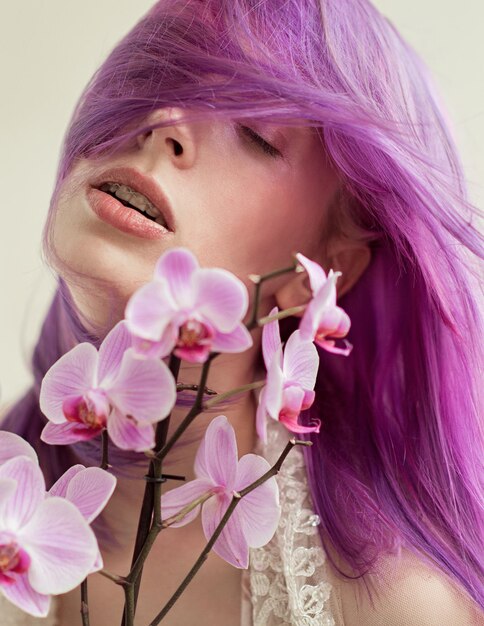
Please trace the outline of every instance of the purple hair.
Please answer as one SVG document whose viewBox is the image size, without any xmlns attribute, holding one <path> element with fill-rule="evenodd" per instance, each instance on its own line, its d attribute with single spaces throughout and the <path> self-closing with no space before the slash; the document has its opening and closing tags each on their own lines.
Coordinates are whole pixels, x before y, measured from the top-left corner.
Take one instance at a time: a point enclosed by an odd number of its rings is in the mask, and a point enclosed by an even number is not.
<svg viewBox="0 0 484 626">
<path fill-rule="evenodd" d="M 315 444 L 305 452 L 314 506 L 321 519 L 321 534 L 360 576 L 375 566 L 378 555 L 408 547 L 460 584 L 484 608 L 482 582 L 482 432 L 480 424 L 483 321 L 479 306 L 478 262 L 483 258 L 483 237 L 476 226 L 483 213 L 468 200 L 464 175 L 449 123 L 428 69 L 386 18 L 366 0 L 169 0 L 158 2 L 117 45 L 87 85 L 75 109 L 65 137 L 55 187 L 43 235 L 43 246 L 47 262 L 66 273 L 49 239 L 59 189 L 78 158 L 96 159 L 115 154 L 143 132 L 172 122 L 142 126 L 148 114 L 157 108 L 179 106 L 195 116 L 230 119 L 247 117 L 317 128 L 328 156 L 340 174 L 343 188 L 331 214 L 331 228 L 344 237 L 366 241 L 371 250 L 372 260 L 357 284 L 337 301 L 353 320 L 348 338 L 355 348 L 348 358 L 319 350 L 320 362 L 315 401 L 304 417 L 323 419 L 322 433 L 310 437 Z M 98 344 L 103 333 L 88 334 L 62 278 L 46 318 L 33 357 L 34 387 L 11 408 L 2 427 L 20 434 L 36 447 L 46 470 L 55 478 L 76 459 L 98 462 L 98 442 L 67 447 L 45 446 L 37 439 L 45 421 L 38 406 L 39 386 L 48 368 L 80 340 Z M 288 318 L 280 322 L 283 342 L 296 329 L 300 319 Z"/>
</svg>

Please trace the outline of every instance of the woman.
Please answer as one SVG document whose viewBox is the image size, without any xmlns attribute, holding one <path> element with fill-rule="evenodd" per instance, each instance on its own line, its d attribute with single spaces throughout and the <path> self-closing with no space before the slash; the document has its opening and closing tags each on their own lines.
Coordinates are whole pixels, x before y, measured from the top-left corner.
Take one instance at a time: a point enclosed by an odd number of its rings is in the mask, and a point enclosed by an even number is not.
<svg viewBox="0 0 484 626">
<path fill-rule="evenodd" d="M 292 452 L 279 479 L 283 509 L 281 524 L 271 544 L 252 552 L 249 573 L 232 568 L 213 554 L 167 617 L 164 624 L 240 624 L 244 624 L 428 625 L 483 624 L 481 480 L 482 433 L 479 422 L 482 319 L 476 299 L 478 282 L 475 258 L 482 258 L 482 236 L 471 222 L 480 212 L 468 202 L 461 165 L 443 111 L 424 65 L 388 21 L 365 0 L 301 0 L 262 2 L 252 0 L 159 1 L 115 48 L 84 90 L 67 131 L 56 184 L 44 232 L 45 258 L 59 274 L 59 287 L 45 321 L 32 359 L 36 384 L 7 414 L 1 427 L 19 433 L 37 448 L 43 468 L 51 481 L 74 462 L 97 463 L 100 441 L 63 448 L 38 442 L 45 420 L 38 407 L 39 386 L 45 373 L 58 358 L 82 340 L 98 344 L 119 319 L 133 290 L 151 279 L 154 264 L 164 249 L 186 245 L 205 267 L 226 267 L 250 286 L 248 275 L 287 267 L 294 251 L 342 274 L 338 282 L 338 303 L 353 320 L 348 338 L 355 347 L 347 357 L 318 350 L 320 358 L 315 402 L 302 419 L 320 418 L 323 425 L 310 450 Z M 199 524 L 163 531 L 145 567 L 138 611 L 140 623 L 147 623 L 171 595 L 205 543 Z M 89 199 L 90 189 L 108 182 L 139 186 L 139 174 L 157 188 L 163 215 L 149 233 L 103 222 Z M 128 572 L 143 484 L 123 477 L 104 515 L 118 547 L 105 546 L 105 569 L 121 574 Z M 260 329 L 253 333 L 254 347 L 242 354 L 218 356 L 211 368 L 208 385 L 219 393 L 264 377 Z M 223 409 L 237 433 L 239 456 L 257 448 L 272 461 L 288 437 L 274 425 L 265 448 L 255 436 L 256 393 Z M 259 314 L 306 303 L 311 297 L 306 274 L 285 274 L 265 284 Z M 97 573 L 89 579 L 91 625 L 115 623 L 123 605 L 122 591 Z M 166 466 L 172 473 L 193 477 L 193 460 L 201 436 L 214 414 L 202 414 Z M 58 598 L 57 618 L 62 625 L 79 622 L 79 590 Z M 109 460 L 140 478 L 145 470 L 138 456 L 118 453 Z M 178 381 L 198 384 L 201 367 L 182 363 Z M 295 315 L 280 322 L 283 342 L 300 321 Z M 173 430 L 185 412 L 180 401 L 169 426 Z"/>
</svg>

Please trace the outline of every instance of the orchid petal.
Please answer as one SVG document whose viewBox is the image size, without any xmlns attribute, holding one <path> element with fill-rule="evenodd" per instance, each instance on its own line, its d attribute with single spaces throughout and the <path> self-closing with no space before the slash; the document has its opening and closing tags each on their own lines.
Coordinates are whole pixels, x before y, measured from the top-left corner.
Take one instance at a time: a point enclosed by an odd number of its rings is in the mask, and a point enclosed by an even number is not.
<svg viewBox="0 0 484 626">
<path fill-rule="evenodd" d="M 163 253 L 156 263 L 154 274 L 155 279 L 162 281 L 166 283 L 171 296 L 176 304 L 174 308 L 190 308 L 193 306 L 194 298 L 193 275 L 199 267 L 199 263 L 196 257 L 188 248 L 173 248 Z"/>
<path fill-rule="evenodd" d="M 258 435 L 261 440 L 265 443 L 267 442 L 267 411 L 265 403 L 265 387 L 263 387 L 260 392 L 258 401 L 258 405 L 256 413 L 256 430 Z"/>
<path fill-rule="evenodd" d="M 113 475 L 102 469 L 97 467 L 89 467 L 82 470 L 74 475 L 71 479 L 68 485 L 65 497 L 76 506 L 88 523 L 92 522 L 106 505 L 112 494 L 116 485 L 116 479 Z"/>
<path fill-rule="evenodd" d="M 132 346 L 136 354 L 137 354 L 146 358 L 159 359 L 169 355 L 175 346 L 179 335 L 179 328 L 172 321 L 167 324 L 159 341 L 153 341 L 139 337 L 133 335 Z"/>
<path fill-rule="evenodd" d="M 195 296 L 194 308 L 214 325 L 221 333 L 227 333 L 233 330 L 245 315 L 247 311 L 249 302 L 248 292 L 245 284 L 232 273 L 222 268 L 202 268 L 196 271 L 194 284 Z"/>
<path fill-rule="evenodd" d="M 283 370 L 285 379 L 295 382 L 305 389 L 313 389 L 315 384 L 319 365 L 319 356 L 317 350 L 312 341 L 302 340 L 300 330 L 295 330 L 290 336 L 285 345 L 284 352 L 284 365 Z"/>
<path fill-rule="evenodd" d="M 88 573 L 90 574 L 95 573 L 103 569 L 104 565 L 102 556 L 100 551 L 98 551 L 98 553 L 96 557 L 96 559 L 92 567 Z"/>
<path fill-rule="evenodd" d="M 336 307 L 336 289 L 335 282 L 341 272 L 334 273 L 330 271 L 327 280 L 314 296 L 307 306 L 302 319 L 299 325 L 302 340 L 313 340 L 318 331 L 320 325 L 320 321 L 327 311 Z"/>
<path fill-rule="evenodd" d="M 253 340 L 252 336 L 245 325 L 241 323 L 235 329 L 228 333 L 221 333 L 216 329 L 214 337 L 212 340 L 211 350 L 215 352 L 230 353 L 235 353 L 242 352 L 250 348 L 253 344 Z"/>
<path fill-rule="evenodd" d="M 310 408 L 315 400 L 316 394 L 314 390 L 305 390 L 301 406 L 301 410 L 306 410 Z"/>
<path fill-rule="evenodd" d="M 282 415 L 279 420 L 286 428 L 292 432 L 299 433 L 307 433 L 314 432 L 319 433 L 320 431 L 321 421 L 318 419 L 313 419 L 313 426 L 304 426 L 298 423 L 298 416 L 294 416 Z"/>
<path fill-rule="evenodd" d="M 169 518 L 179 513 L 183 508 L 213 489 L 213 485 L 211 481 L 202 477 L 201 479 L 196 479 L 173 489 L 163 494 L 161 498 L 161 508 L 162 518 L 165 522 Z M 197 516 L 200 510 L 201 505 L 197 505 L 195 508 L 184 516 L 181 521 L 171 524 L 170 527 L 181 527 L 193 521 Z"/>
<path fill-rule="evenodd" d="M 327 351 L 333 353 L 337 354 L 341 354 L 347 356 L 352 352 L 353 346 L 348 340 L 344 340 L 346 348 L 339 348 L 334 345 L 336 343 L 332 340 L 316 340 L 315 338 L 315 343 Z"/>
<path fill-rule="evenodd" d="M 326 274 L 323 268 L 317 263 L 311 260 L 300 253 L 295 255 L 299 262 L 304 268 L 308 274 L 311 288 L 314 295 L 318 290 L 325 282 L 327 278 Z"/>
<path fill-rule="evenodd" d="M 12 478 L 0 478 L 0 529 L 5 525 L 3 512 L 7 505 L 8 500 L 14 495 L 18 485 L 18 481 Z"/>
<path fill-rule="evenodd" d="M 164 332 L 167 325 L 169 323 L 174 310 L 166 289 L 163 285 L 156 281 L 153 281 L 141 286 L 130 298 L 125 309 L 125 319 L 129 332 L 133 335 L 153 341 L 159 341 Z"/>
<path fill-rule="evenodd" d="M 18 535 L 31 558 L 31 562 L 28 574 L 31 585 L 38 593 L 53 594 L 66 593 L 80 584 L 90 570 L 98 554 L 98 546 L 94 533 L 75 506 L 63 498 L 51 497 L 41 502 L 28 524 L 22 528 Z"/>
<path fill-rule="evenodd" d="M 266 545 L 272 538 L 277 528 L 281 512 L 279 501 L 279 489 L 275 478 L 273 476 L 242 498 L 236 509 L 239 515 L 243 532 L 249 546 L 254 548 Z M 248 454 L 239 459 L 235 489 L 239 491 L 253 483 L 267 472 L 270 468 L 270 464 L 263 457 L 253 454 Z"/>
<path fill-rule="evenodd" d="M 0 431 L 0 465 L 17 456 L 26 456 L 35 462 L 38 463 L 37 455 L 34 449 L 30 444 L 17 434 L 6 431 Z"/>
<path fill-rule="evenodd" d="M 213 547 L 213 551 L 226 561 L 238 568 L 248 568 L 248 563 L 249 551 L 247 542 L 245 538 L 236 507 Z M 208 541 L 214 533 L 229 505 L 232 499 L 226 494 L 221 494 L 210 499 L 203 505 L 202 512 L 202 524 L 205 535 Z"/>
<path fill-rule="evenodd" d="M 237 458 L 237 446 L 234 429 L 224 415 L 219 415 L 210 422 L 196 455 L 194 467 L 196 476 L 210 479 L 213 485 L 226 487 L 230 491 L 236 476 Z"/>
<path fill-rule="evenodd" d="M 270 365 L 268 372 L 265 396 L 266 408 L 267 411 L 272 418 L 277 419 L 282 406 L 284 377 L 280 364 L 282 357 L 282 346 L 280 346 Z"/>
<path fill-rule="evenodd" d="M 62 404 L 65 398 L 72 395 L 77 396 L 97 386 L 96 375 L 98 353 L 95 347 L 88 343 L 81 343 L 58 359 L 47 372 L 42 381 L 39 399 L 40 410 L 51 422 L 60 424 L 66 421 L 62 408 Z"/>
<path fill-rule="evenodd" d="M 300 321 L 298 329 L 301 334 L 301 339 L 307 341 L 313 341 L 317 331 L 317 327 L 318 321 L 314 313 L 314 307 L 311 308 L 312 300 L 307 306 Z"/>
<path fill-rule="evenodd" d="M 173 376 L 165 363 L 159 360 L 145 359 L 138 357 L 131 347 L 124 354 L 118 374 L 106 390 L 113 404 L 124 414 L 133 416 L 138 422 L 157 422 L 168 416 L 176 401 L 176 384 Z"/>
<path fill-rule="evenodd" d="M 103 428 L 94 428 L 78 422 L 68 422 L 61 424 L 55 424 L 48 422 L 44 427 L 39 438 L 46 443 L 52 445 L 67 445 L 81 441 L 85 441 L 95 438 L 102 432 Z"/>
<path fill-rule="evenodd" d="M 186 347 L 182 346 L 176 347 L 172 354 L 182 359 L 192 363 L 204 363 L 208 358 L 210 354 L 211 350 L 211 345 L 207 344 L 197 344 L 199 345 L 188 346 Z"/>
<path fill-rule="evenodd" d="M 66 497 L 67 489 L 70 482 L 78 473 L 86 469 L 85 465 L 79 464 L 70 467 L 52 486 L 49 490 L 47 495 L 49 496 Z"/>
<path fill-rule="evenodd" d="M 117 447 L 121 449 L 130 450 L 141 452 L 153 448 L 155 444 L 154 430 L 151 423 L 139 422 L 133 417 L 129 417 L 114 409 L 108 422 L 108 434 Z"/>
<path fill-rule="evenodd" d="M 224 415 L 219 415 L 210 422 L 206 431 L 195 458 L 195 473 L 198 477 L 211 479 L 213 485 L 226 487 L 230 491 L 234 482 L 237 465 L 237 444 L 233 427 Z"/>
<path fill-rule="evenodd" d="M 0 518 L 8 530 L 16 531 L 31 519 L 40 503 L 44 500 L 45 494 L 45 481 L 42 472 L 37 463 L 24 456 L 19 456 L 8 461 L 0 467 L 0 479 L 12 479 L 17 482 L 17 487 L 14 493 L 11 493 L 10 497 L 2 502 L 2 507 L 0 511 Z"/>
<path fill-rule="evenodd" d="M 283 404 L 279 418 L 280 418 L 282 414 L 286 415 L 286 414 L 298 416 L 301 411 L 302 402 L 305 396 L 305 392 L 302 388 L 297 385 L 288 385 L 284 388 L 283 395 Z"/>
<path fill-rule="evenodd" d="M 339 307 L 336 306 L 323 311 L 318 323 L 318 333 L 321 333 L 333 335 L 336 330 L 340 327 L 347 330 L 342 334 L 346 334 L 349 329 L 350 324 L 348 324 L 349 318 L 345 312 Z"/>
<path fill-rule="evenodd" d="M 269 368 L 274 357 L 282 346 L 280 335 L 279 322 L 277 318 L 271 322 L 264 324 L 262 334 L 262 349 L 264 362 L 267 370 Z M 279 312 L 278 307 L 274 307 L 268 316 L 273 316 Z M 282 354 L 281 352 L 280 361 L 280 365 L 282 369 Z"/>
<path fill-rule="evenodd" d="M 26 573 L 21 575 L 17 575 L 14 583 L 7 585 L 0 585 L 0 593 L 3 593 L 7 600 L 24 612 L 36 617 L 46 617 L 49 613 L 51 601 L 51 596 L 39 593 L 33 589 L 28 579 L 28 574 Z"/>
<path fill-rule="evenodd" d="M 98 366 L 98 374 L 97 379 L 100 386 L 105 386 L 106 380 L 114 375 L 121 363 L 124 352 L 132 345 L 132 336 L 129 331 L 125 319 L 116 324 L 106 336 L 103 341 L 99 349 Z"/>
</svg>

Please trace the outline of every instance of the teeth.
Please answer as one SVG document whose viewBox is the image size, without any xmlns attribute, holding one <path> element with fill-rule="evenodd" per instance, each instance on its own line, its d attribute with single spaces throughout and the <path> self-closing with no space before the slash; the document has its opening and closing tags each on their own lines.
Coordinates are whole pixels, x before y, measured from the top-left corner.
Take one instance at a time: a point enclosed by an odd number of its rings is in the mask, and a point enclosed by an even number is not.
<svg viewBox="0 0 484 626">
<path fill-rule="evenodd" d="M 112 193 L 118 198 L 131 204 L 154 219 L 158 223 L 166 227 L 167 226 L 159 210 L 141 193 L 135 191 L 126 185 L 118 183 L 104 183 L 100 188 L 100 190 Z"/>
</svg>

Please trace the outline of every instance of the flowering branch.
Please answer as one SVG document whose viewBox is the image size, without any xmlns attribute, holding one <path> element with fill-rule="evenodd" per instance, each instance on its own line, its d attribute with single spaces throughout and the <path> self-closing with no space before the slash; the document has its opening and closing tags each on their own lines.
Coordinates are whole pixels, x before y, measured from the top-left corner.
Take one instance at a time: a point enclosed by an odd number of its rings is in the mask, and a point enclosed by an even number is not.
<svg viewBox="0 0 484 626">
<path fill-rule="evenodd" d="M 159 461 L 162 461 L 176 442 L 196 417 L 198 415 L 202 412 L 203 408 L 202 400 L 203 396 L 203 391 L 208 375 L 210 366 L 212 361 L 219 353 L 212 353 L 204 363 L 202 369 L 201 376 L 196 397 L 194 403 L 189 411 L 169 440 L 161 449 L 156 451 L 156 456 Z"/>
<path fill-rule="evenodd" d="M 187 390 L 198 391 L 199 386 L 195 384 L 194 384 L 177 383 L 177 393 L 178 391 Z M 216 391 L 206 387 L 204 391 L 205 395 L 217 395 Z"/>
<path fill-rule="evenodd" d="M 107 431 L 103 429 L 102 434 L 102 457 L 101 461 L 100 468 L 106 470 L 109 468 L 109 460 L 108 456 L 109 444 L 109 440 Z"/>
<path fill-rule="evenodd" d="M 212 550 L 235 567 L 248 568 L 249 548 L 268 544 L 280 519 L 279 491 L 274 477 L 293 445 L 311 445 L 292 438 L 273 467 L 260 454 L 247 454 L 238 459 L 235 431 L 223 414 L 211 421 L 195 458 L 195 479 L 161 495 L 163 481 L 184 478 L 162 474 L 163 459 L 197 416 L 230 397 L 260 388 L 255 424 L 260 440 L 267 442 L 267 419 L 280 422 L 292 433 L 320 432 L 320 419 L 308 424 L 298 422 L 300 413 L 313 405 L 319 357 L 313 342 L 329 352 L 348 356 L 353 346 L 345 339 L 345 347 L 336 347 L 335 339 L 345 337 L 350 327 L 349 317 L 336 303 L 336 281 L 341 272 L 325 273 L 321 266 L 297 252 L 291 266 L 263 275 L 249 275 L 256 289 L 252 314 L 246 326 L 242 322 L 250 302 L 244 283 L 222 268 L 201 268 L 190 250 L 181 248 L 166 251 L 157 261 L 153 281 L 135 292 L 126 307 L 125 316 L 107 335 L 98 350 L 88 342 L 77 345 L 52 365 L 42 382 L 38 404 L 48 421 L 41 434 L 42 441 L 55 445 L 66 445 L 102 436 L 100 468 L 73 465 L 47 493 L 35 453 L 26 442 L 7 433 L 0 433 L 0 506 L 0 592 L 33 616 L 46 617 L 51 598 L 80 585 L 82 626 L 89 626 L 87 575 L 96 571 L 123 587 L 125 593 L 124 626 L 133 626 L 144 563 L 161 529 L 182 526 L 192 521 L 201 511 L 203 531 L 208 543 L 184 581 L 150 626 L 155 626 L 173 606 Z M 105 470 L 109 468 L 109 440 L 120 449 L 146 453 L 149 463 L 130 572 L 123 577 L 102 570 L 102 556 L 89 523 L 99 514 L 114 490 L 115 478 Z M 206 387 L 211 361 L 221 353 L 242 352 L 253 345 L 250 330 L 262 326 L 262 354 L 268 377 L 220 394 Z M 292 271 L 308 273 L 312 297 L 307 304 L 280 311 L 275 306 L 267 316 L 257 319 L 263 282 Z M 194 404 L 168 440 L 169 421 L 179 390 L 197 391 Z M 199 385 L 188 385 L 177 382 L 181 360 L 203 364 Z M 282 346 L 278 321 L 289 316 L 302 314 L 301 323 Z M 62 564 L 62 577 L 58 568 L 47 569 L 46 562 Z M 38 553 L 31 547 L 40 542 L 44 546 Z M 77 542 L 71 559 L 73 534 Z M 25 523 L 33 515 L 37 524 Z M 169 367 L 161 360 L 169 355 Z M 204 403 L 205 394 L 213 397 Z"/>
<path fill-rule="evenodd" d="M 90 626 L 89 613 L 88 598 L 88 594 L 87 577 L 81 582 L 81 612 L 82 622 L 83 626 Z"/>
<path fill-rule="evenodd" d="M 161 488 L 162 459 L 157 459 L 156 450 L 163 447 L 167 435 L 171 413 L 166 419 L 158 423 L 155 436 L 155 453 L 150 462 L 145 490 L 141 508 L 132 560 L 132 572 L 147 541 L 153 516 L 159 519 L 159 507 L 156 507 L 156 502 L 160 500 Z M 141 562 L 141 566 L 135 579 L 135 587 L 131 596 L 130 585 L 125 586 L 126 604 L 131 603 L 135 612 L 141 579 L 142 566 L 146 557 Z M 176 382 L 178 377 L 181 360 L 172 354 L 168 366 Z M 197 398 L 203 394 L 205 379 L 197 390 Z M 127 607 L 123 618 L 122 626 L 126 626 L 128 612 Z"/>
<path fill-rule="evenodd" d="M 232 500 L 215 531 L 198 558 L 196 562 L 178 588 L 163 608 L 150 623 L 149 626 L 157 626 L 173 606 L 206 560 L 209 553 L 216 542 L 241 499 L 247 495 L 280 471 L 282 464 L 292 448 L 297 445 L 306 446 L 311 446 L 313 442 L 307 441 L 302 441 L 291 438 L 276 462 L 265 474 L 245 488 L 233 494 Z"/>
</svg>

